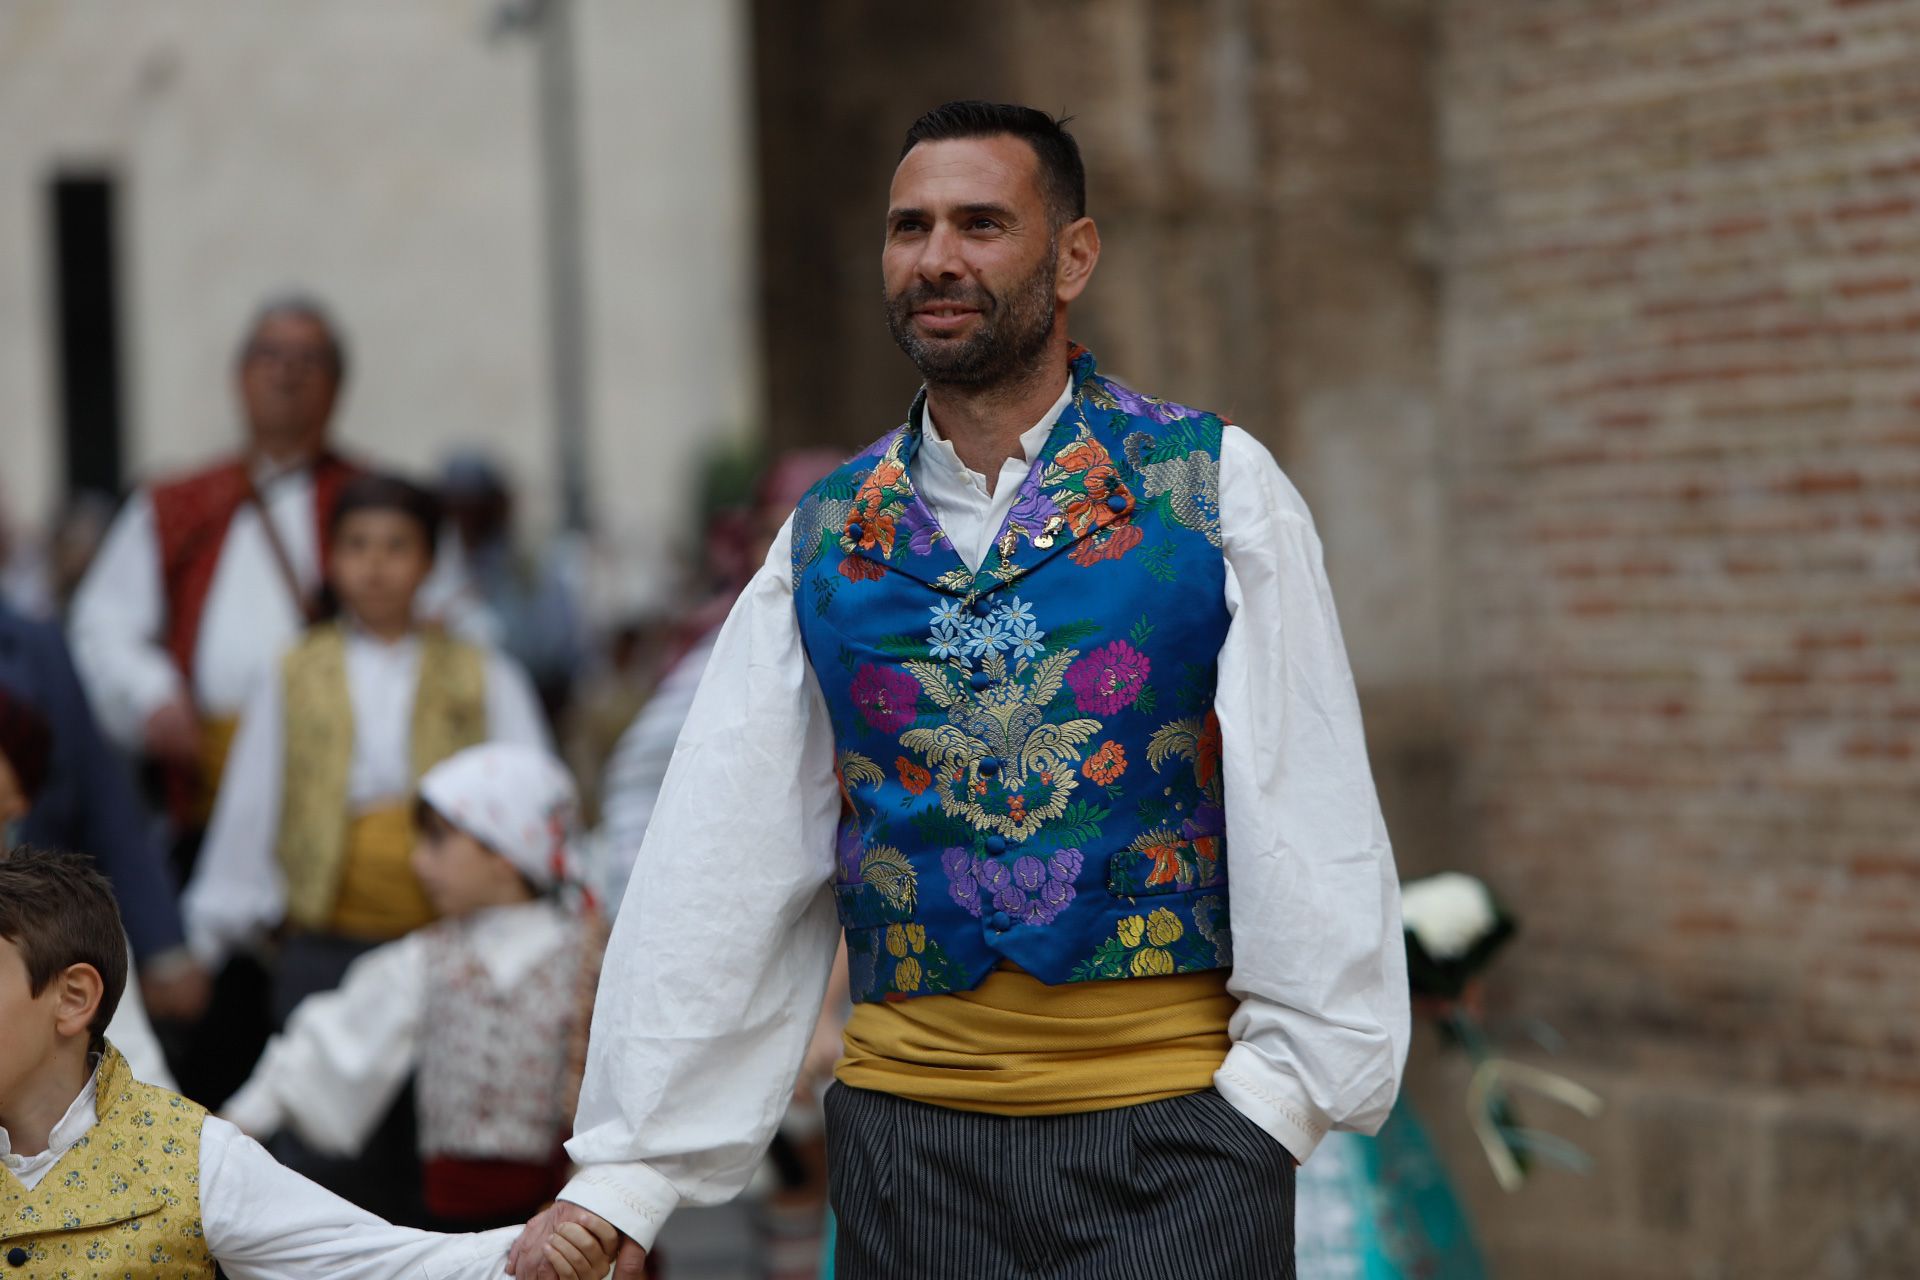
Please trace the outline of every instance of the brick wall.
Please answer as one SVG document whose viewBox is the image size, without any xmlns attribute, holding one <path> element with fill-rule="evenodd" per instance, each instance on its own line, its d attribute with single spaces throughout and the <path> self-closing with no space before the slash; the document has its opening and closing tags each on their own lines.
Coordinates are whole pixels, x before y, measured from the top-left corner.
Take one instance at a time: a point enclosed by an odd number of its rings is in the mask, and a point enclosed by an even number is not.
<svg viewBox="0 0 1920 1280">
<path fill-rule="evenodd" d="M 1761 0 L 1458 0 L 1442 7 L 1444 279 L 1442 338 L 1465 837 L 1528 922 L 1502 984 L 1516 1012 L 1547 1017 L 1571 1037 L 1573 1066 L 1608 1083 L 1617 1103 L 1595 1185 L 1542 1206 L 1479 1195 L 1483 1226 L 1511 1275 L 1908 1276 L 1920 1261 L 1920 525 L 1920 2 L 1764 4 Z"/>
<path fill-rule="evenodd" d="M 1920 0 L 1843 4 L 1801 0 L 993 0 L 958 8 L 757 3 L 767 330 L 776 438 L 857 444 L 895 420 L 914 379 L 883 333 L 877 295 L 878 218 L 898 133 L 919 109 L 950 96 L 1008 96 L 1075 113 L 1108 252 L 1074 327 L 1115 368 L 1151 390 L 1230 411 L 1272 447 L 1316 510 L 1368 718 L 1370 747 L 1403 871 L 1460 866 L 1485 872 L 1524 915 L 1527 930 L 1493 980 L 1502 1013 L 1547 1019 L 1567 1040 L 1556 1066 L 1605 1092 L 1610 1115 L 1595 1125 L 1527 1108 L 1599 1158 L 1591 1177 L 1545 1172 L 1516 1197 L 1498 1193 L 1461 1120 L 1462 1065 L 1420 1039 L 1408 1083 L 1470 1201 L 1499 1277 L 1867 1277 L 1915 1275 L 1920 1189 L 1920 514 Z"/>
</svg>

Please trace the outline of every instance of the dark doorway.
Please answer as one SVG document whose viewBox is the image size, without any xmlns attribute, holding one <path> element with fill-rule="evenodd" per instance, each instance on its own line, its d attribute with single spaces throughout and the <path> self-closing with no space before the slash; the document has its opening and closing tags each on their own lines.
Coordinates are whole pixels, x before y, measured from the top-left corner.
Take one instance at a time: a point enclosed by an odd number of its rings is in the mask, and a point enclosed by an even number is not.
<svg viewBox="0 0 1920 1280">
<path fill-rule="evenodd" d="M 112 177 L 97 173 L 61 173 L 52 180 L 50 195 L 54 248 L 54 303 L 58 328 L 58 364 L 67 493 L 88 489 L 117 494 L 121 482 L 123 397 L 119 327 L 119 291 L 115 244 L 116 184 Z"/>
</svg>

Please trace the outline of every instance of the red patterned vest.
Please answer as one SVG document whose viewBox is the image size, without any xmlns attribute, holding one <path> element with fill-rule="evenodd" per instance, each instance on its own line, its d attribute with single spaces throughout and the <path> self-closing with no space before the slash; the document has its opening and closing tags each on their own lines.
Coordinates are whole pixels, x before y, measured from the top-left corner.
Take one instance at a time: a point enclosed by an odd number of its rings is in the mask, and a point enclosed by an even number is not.
<svg viewBox="0 0 1920 1280">
<path fill-rule="evenodd" d="M 184 679 L 191 685 L 194 659 L 202 616 L 228 528 L 248 496 L 250 487 L 246 461 L 237 457 L 189 475 L 155 484 L 151 493 L 167 612 L 166 645 Z M 363 469 L 332 454 L 324 454 L 313 464 L 314 508 L 323 568 L 326 554 L 326 528 L 341 487 Z"/>
</svg>

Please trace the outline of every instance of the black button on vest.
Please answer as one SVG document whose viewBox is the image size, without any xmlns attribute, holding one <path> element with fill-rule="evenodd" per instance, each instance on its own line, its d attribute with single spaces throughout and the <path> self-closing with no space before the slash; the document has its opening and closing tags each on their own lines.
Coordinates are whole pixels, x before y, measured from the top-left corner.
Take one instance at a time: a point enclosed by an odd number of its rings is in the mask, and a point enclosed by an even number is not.
<svg viewBox="0 0 1920 1280">
<path fill-rule="evenodd" d="M 16 1246 L 7 1253 L 7 1261 L 10 1266 L 17 1268 L 24 1266 L 29 1258 L 28 1252 L 22 1247 Z"/>
</svg>

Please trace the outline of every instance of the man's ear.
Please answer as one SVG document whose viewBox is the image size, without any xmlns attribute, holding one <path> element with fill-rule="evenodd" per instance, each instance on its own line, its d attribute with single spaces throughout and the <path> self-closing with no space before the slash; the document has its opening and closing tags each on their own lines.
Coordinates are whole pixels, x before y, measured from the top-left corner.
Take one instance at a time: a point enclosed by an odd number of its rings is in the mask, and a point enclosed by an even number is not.
<svg viewBox="0 0 1920 1280">
<path fill-rule="evenodd" d="M 56 1031 L 63 1036 L 88 1035 L 104 995 L 104 982 L 98 970 L 90 964 L 81 963 L 70 966 L 54 976 L 51 983 L 56 993 Z"/>
<path fill-rule="evenodd" d="M 1060 248 L 1056 276 L 1056 296 L 1058 303 L 1069 304 L 1076 300 L 1088 285 L 1100 255 L 1101 243 L 1097 226 L 1090 217 L 1081 217 L 1063 228 L 1059 237 Z"/>
</svg>

